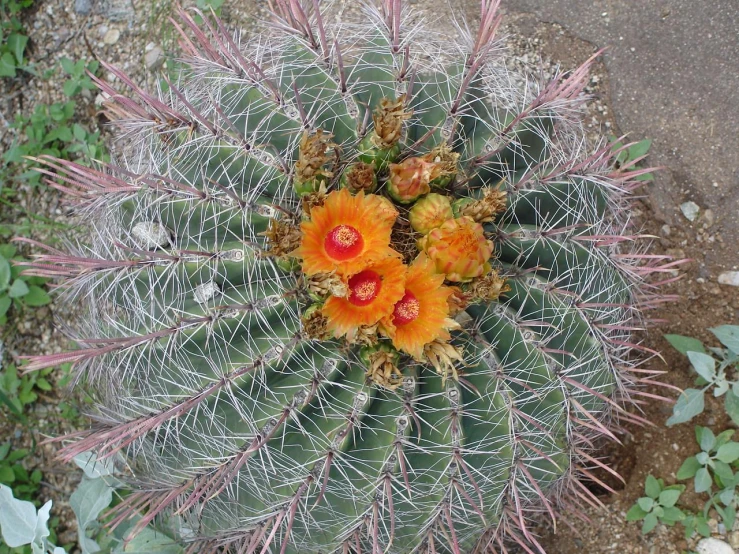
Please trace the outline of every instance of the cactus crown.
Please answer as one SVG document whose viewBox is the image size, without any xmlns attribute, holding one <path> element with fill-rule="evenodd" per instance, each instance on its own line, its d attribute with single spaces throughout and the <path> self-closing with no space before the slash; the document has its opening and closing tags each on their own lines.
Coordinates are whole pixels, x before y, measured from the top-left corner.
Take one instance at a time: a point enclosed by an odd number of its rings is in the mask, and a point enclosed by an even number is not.
<svg viewBox="0 0 739 554">
<path fill-rule="evenodd" d="M 198 552 L 361 553 L 505 552 L 509 540 L 529 551 L 542 550 L 530 528 L 533 515 L 596 500 L 578 479 L 605 465 L 592 455 L 594 437 L 609 436 L 615 419 L 639 420 L 622 407 L 638 391 L 639 375 L 628 358 L 642 309 L 661 301 L 646 276 L 666 267 L 631 247 L 637 236 L 627 234 L 629 197 L 642 171 L 616 165 L 608 144 L 589 151 L 578 117 L 591 61 L 545 85 L 514 78 L 497 60 L 498 0 L 483 0 L 479 30 L 460 27 L 460 43 L 440 43 L 424 26 L 414 26 L 400 0 L 365 6 L 365 24 L 329 23 L 317 1 L 273 0 L 274 24 L 244 45 L 217 21 L 200 28 L 184 10 L 178 26 L 187 60 L 178 82 L 152 96 L 110 66 L 132 94 L 126 98 L 101 80 L 109 115 L 121 131 L 117 161 L 94 170 L 61 160 L 43 159 L 52 184 L 75 199 L 90 227 L 89 242 L 72 245 L 71 254 L 47 248 L 26 271 L 64 279 L 62 297 L 85 309 L 73 334 L 78 350 L 31 360 L 31 369 L 72 361 L 98 400 L 94 425 L 61 451 L 66 460 L 93 448 L 101 457 L 121 453 L 132 492 L 117 509 L 119 519 L 140 512 L 139 528 L 161 515 L 179 517 L 181 536 Z"/>
</svg>

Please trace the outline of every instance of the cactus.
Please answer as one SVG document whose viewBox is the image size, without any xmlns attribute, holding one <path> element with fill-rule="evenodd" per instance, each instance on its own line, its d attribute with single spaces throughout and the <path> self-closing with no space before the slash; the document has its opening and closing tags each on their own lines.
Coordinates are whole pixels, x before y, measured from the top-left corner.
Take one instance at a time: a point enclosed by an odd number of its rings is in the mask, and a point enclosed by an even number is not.
<svg viewBox="0 0 739 554">
<path fill-rule="evenodd" d="M 503 552 L 514 541 L 528 552 L 543 551 L 531 527 L 538 514 L 577 513 L 577 503 L 598 501 L 580 479 L 600 482 L 594 471 L 610 471 L 593 450 L 597 437 L 613 437 L 620 421 L 644 421 L 628 410 L 652 375 L 628 357 L 638 345 L 629 336 L 644 323 L 643 311 L 664 302 L 649 274 L 670 271 L 674 262 L 644 254 L 637 235 L 629 232 L 629 201 L 645 170 L 619 166 L 608 143 L 590 147 L 579 121 L 591 60 L 545 85 L 510 73 L 500 61 L 498 0 L 482 0 L 480 28 L 460 27 L 460 43 L 441 42 L 396 0 L 365 6 L 366 22 L 330 24 L 317 1 L 273 0 L 271 26 L 244 45 L 217 21 L 198 26 L 185 10 L 177 27 L 186 58 L 178 81 L 154 95 L 143 91 L 115 67 L 108 67 L 130 91 L 128 96 L 97 80 L 108 99 L 105 110 L 120 131 L 113 163 L 91 168 L 45 157 L 41 161 L 50 184 L 70 196 L 89 231 L 65 252 L 47 247 L 25 271 L 60 279 L 60 300 L 78 308 L 73 351 L 30 359 L 29 370 L 71 361 L 96 401 L 92 425 L 61 448 L 63 460 L 89 450 L 120 459 L 131 494 L 115 509 L 116 522 L 139 513 L 138 530 L 157 518 L 176 518 L 192 552 L 368 553 Z"/>
</svg>

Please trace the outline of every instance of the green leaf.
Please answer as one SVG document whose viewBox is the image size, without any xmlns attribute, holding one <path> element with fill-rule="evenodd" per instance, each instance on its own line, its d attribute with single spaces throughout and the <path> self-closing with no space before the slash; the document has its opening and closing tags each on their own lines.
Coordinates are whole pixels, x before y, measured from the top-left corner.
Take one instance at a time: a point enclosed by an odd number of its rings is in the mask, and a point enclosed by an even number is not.
<svg viewBox="0 0 739 554">
<path fill-rule="evenodd" d="M 701 448 L 704 452 L 709 452 L 715 447 L 716 443 L 716 438 L 713 432 L 709 428 L 696 426 L 696 435 L 698 439 L 699 444 Z"/>
<path fill-rule="evenodd" d="M 0 483 L 7 484 L 12 484 L 15 480 L 15 473 L 10 466 L 2 465 L 0 468 Z"/>
<path fill-rule="evenodd" d="M 122 547 L 120 546 L 113 551 L 114 554 L 183 554 L 184 550 L 173 539 L 162 533 L 150 527 L 146 527 Z"/>
<path fill-rule="evenodd" d="M 39 518 L 36 509 L 32 503 L 14 498 L 13 494 L 10 488 L 4 485 L 0 485 L 0 529 L 2 533 L 2 538 L 9 547 L 14 548 L 33 543 L 36 537 L 36 529 Z"/>
<path fill-rule="evenodd" d="M 696 529 L 701 536 L 707 537 L 711 537 L 711 530 L 709 526 L 705 517 L 700 516 L 696 518 Z"/>
<path fill-rule="evenodd" d="M 718 340 L 734 354 L 739 355 L 739 326 L 731 325 L 724 325 L 709 329 L 718 339 Z"/>
<path fill-rule="evenodd" d="M 730 505 L 734 501 L 735 488 L 731 487 L 719 492 L 718 496 L 722 503 L 726 506 Z"/>
<path fill-rule="evenodd" d="M 16 61 L 13 55 L 9 52 L 4 52 L 0 58 L 0 77 L 16 77 Z"/>
<path fill-rule="evenodd" d="M 646 535 L 655 528 L 658 522 L 657 516 L 652 513 L 645 515 L 644 522 L 642 528 L 642 533 Z"/>
<path fill-rule="evenodd" d="M 81 88 L 78 83 L 71 79 L 64 82 L 63 91 L 67 97 L 71 97 L 81 90 Z"/>
<path fill-rule="evenodd" d="M 663 336 L 673 347 L 684 355 L 687 355 L 688 350 L 696 352 L 705 353 L 705 348 L 699 340 L 691 337 L 673 334 L 667 334 Z"/>
<path fill-rule="evenodd" d="M 647 154 L 651 147 L 652 141 L 651 139 L 645 139 L 633 145 L 628 148 L 628 156 L 629 160 L 633 160 L 637 158 L 641 157 Z"/>
<path fill-rule="evenodd" d="M 724 508 L 723 521 L 727 529 L 732 529 L 734 525 L 736 518 L 736 510 L 733 505 L 729 505 Z"/>
<path fill-rule="evenodd" d="M 98 519 L 101 512 L 111 504 L 113 489 L 102 478 L 94 479 L 83 478 L 78 487 L 71 495 L 69 502 L 77 518 L 78 526 L 78 536 L 83 552 L 99 552 L 100 548 L 95 541 L 87 537 L 86 532 L 87 528 Z"/>
<path fill-rule="evenodd" d="M 666 425 L 670 426 L 688 421 L 697 415 L 703 412 L 704 408 L 704 390 L 692 389 L 686 389 L 679 397 L 673 408 L 673 415 L 667 420 Z"/>
<path fill-rule="evenodd" d="M 75 139 L 79 141 L 85 141 L 87 136 L 87 131 L 80 125 L 76 123 L 73 126 L 73 134 Z"/>
<path fill-rule="evenodd" d="M 709 473 L 707 467 L 702 467 L 696 472 L 695 479 L 695 492 L 700 493 L 705 492 L 710 490 L 712 485 L 712 481 Z"/>
<path fill-rule="evenodd" d="M 13 283 L 8 292 L 8 296 L 13 299 L 22 297 L 29 293 L 29 289 L 27 285 L 22 279 L 16 279 Z"/>
<path fill-rule="evenodd" d="M 0 298 L 0 317 L 4 316 L 8 311 L 12 303 L 12 299 L 6 295 L 2 295 Z"/>
<path fill-rule="evenodd" d="M 721 486 L 727 486 L 734 482 L 734 476 L 733 472 L 728 464 L 719 460 L 713 460 L 713 468 L 714 474 L 718 477 L 721 482 Z"/>
<path fill-rule="evenodd" d="M 679 480 L 683 480 L 691 478 L 695 476 L 696 472 L 700 469 L 701 465 L 698 461 L 695 456 L 691 456 L 684 461 L 677 473 L 675 477 Z"/>
<path fill-rule="evenodd" d="M 9 262 L 4 257 L 0 257 L 0 291 L 4 291 L 8 286 L 10 281 L 11 275 L 11 268 Z"/>
<path fill-rule="evenodd" d="M 0 256 L 8 260 L 12 259 L 16 255 L 17 249 L 13 246 L 9 244 L 0 244 Z"/>
<path fill-rule="evenodd" d="M 716 458 L 721 461 L 726 463 L 730 463 L 738 459 L 739 459 L 739 442 L 730 442 L 723 445 L 717 450 Z"/>
<path fill-rule="evenodd" d="M 725 410 L 726 412 L 735 424 L 739 425 L 739 397 L 733 391 L 729 391 L 725 396 Z"/>
<path fill-rule="evenodd" d="M 7 46 L 10 51 L 12 51 L 17 61 L 18 66 L 23 65 L 24 52 L 29 39 L 27 36 L 16 33 L 8 35 Z"/>
<path fill-rule="evenodd" d="M 651 498 L 647 497 L 642 497 L 637 500 L 638 505 L 644 512 L 649 512 L 653 509 L 655 505 L 655 501 Z"/>
<path fill-rule="evenodd" d="M 674 506 L 682 493 L 682 490 L 671 489 L 669 490 L 663 490 L 660 494 L 658 500 L 660 505 L 666 508 L 669 508 Z"/>
<path fill-rule="evenodd" d="M 51 299 L 47 293 L 40 287 L 35 285 L 31 285 L 28 292 L 23 299 L 24 303 L 28 306 L 34 307 L 38 307 L 46 305 L 50 303 Z"/>
<path fill-rule="evenodd" d="M 714 382 L 716 378 L 716 360 L 710 355 L 698 352 L 688 351 L 687 355 L 696 372 L 704 379 L 708 382 Z"/>
<path fill-rule="evenodd" d="M 729 442 L 734 434 L 734 430 L 729 429 L 722 432 L 716 436 L 716 447 L 718 448 L 723 445 Z"/>
<path fill-rule="evenodd" d="M 62 57 L 60 61 L 61 66 L 64 72 L 69 75 L 73 74 L 75 70 L 75 64 L 70 58 L 66 57 Z"/>
<path fill-rule="evenodd" d="M 639 505 L 637 500 L 637 503 L 632 506 L 629 510 L 626 515 L 626 521 L 635 521 L 643 519 L 647 514 L 648 512 L 644 511 Z"/>
<path fill-rule="evenodd" d="M 660 484 L 658 480 L 651 475 L 648 475 L 645 482 L 645 492 L 647 496 L 653 499 L 657 499 L 659 495 L 662 490 L 662 486 Z"/>
</svg>

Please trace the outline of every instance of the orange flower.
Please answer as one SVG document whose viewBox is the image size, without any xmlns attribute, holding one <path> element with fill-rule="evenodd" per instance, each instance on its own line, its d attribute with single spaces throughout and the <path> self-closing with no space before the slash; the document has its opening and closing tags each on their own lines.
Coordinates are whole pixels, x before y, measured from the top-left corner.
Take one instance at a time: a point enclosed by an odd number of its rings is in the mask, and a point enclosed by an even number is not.
<svg viewBox="0 0 739 554">
<path fill-rule="evenodd" d="M 373 325 L 392 312 L 396 303 L 404 294 L 405 277 L 406 269 L 401 260 L 395 257 L 386 258 L 366 268 L 347 279 L 348 293 L 346 298 L 330 297 L 325 304 L 321 312 L 328 318 L 327 329 L 333 332 L 337 338 L 347 334 L 351 337 L 360 326 Z"/>
<path fill-rule="evenodd" d="M 466 282 L 487 273 L 491 267 L 489 262 L 494 248 L 492 242 L 486 239 L 482 225 L 474 221 L 471 217 L 464 216 L 456 219 L 449 219 L 439 227 L 434 229 L 426 236 L 419 241 L 419 246 L 433 261 L 438 272 L 445 274 L 447 280 L 455 282 Z"/>
<path fill-rule="evenodd" d="M 392 313 L 382 319 L 381 329 L 392 341 L 395 347 L 406 352 L 418 360 L 423 360 L 424 346 L 438 339 L 444 341 L 450 339 L 449 330 L 459 327 L 457 323 L 449 317 L 448 297 L 453 293 L 452 288 L 443 286 L 444 275 L 435 273 L 434 263 L 422 254 L 408 268 L 405 284 L 405 289 L 401 299 L 395 304 Z"/>
<path fill-rule="evenodd" d="M 346 188 L 328 194 L 323 206 L 315 207 L 310 212 L 310 220 L 301 223 L 302 240 L 300 246 L 293 252 L 294 256 L 302 258 L 302 271 L 309 276 L 323 272 L 329 273 L 334 271 L 343 276 L 353 275 L 372 263 L 390 256 L 400 256 L 389 245 L 392 227 L 398 212 L 390 205 L 362 192 L 353 197 Z"/>
</svg>

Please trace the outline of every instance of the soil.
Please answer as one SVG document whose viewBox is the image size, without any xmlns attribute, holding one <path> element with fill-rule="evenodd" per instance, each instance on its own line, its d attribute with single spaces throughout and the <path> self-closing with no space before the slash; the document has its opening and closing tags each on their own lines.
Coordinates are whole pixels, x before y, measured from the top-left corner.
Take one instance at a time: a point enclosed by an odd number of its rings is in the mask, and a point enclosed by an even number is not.
<svg viewBox="0 0 739 554">
<path fill-rule="evenodd" d="M 641 338 L 645 347 L 662 352 L 663 360 L 654 358 L 644 367 L 664 371 L 663 383 L 681 389 L 691 387 L 693 379 L 686 359 L 670 348 L 662 336 L 665 332 L 694 336 L 709 344 L 716 343 L 707 329 L 718 324 L 739 322 L 739 288 L 717 284 L 716 275 L 736 263 L 736 223 L 730 218 L 717 218 L 703 210 L 700 219 L 692 223 L 680 215 L 674 195 L 665 190 L 673 182 L 659 177 L 656 184 L 646 188 L 636 207 L 636 226 L 654 237 L 651 252 L 694 260 L 680 269 L 681 279 L 664 288 L 678 299 L 649 315 L 657 322 Z M 651 473 L 672 485 L 681 462 L 697 450 L 692 423 L 666 428 L 664 423 L 671 413 L 671 404 L 642 397 L 643 416 L 656 425 L 645 429 L 627 425 L 620 444 L 604 445 L 603 458 L 622 475 L 625 483 L 608 478 L 607 483 L 618 491 L 615 495 L 592 485 L 605 507 L 583 509 L 590 522 L 574 520 L 552 522 L 541 522 L 542 543 L 550 554 L 590 553 L 679 554 L 695 547 L 695 539 L 685 540 L 681 528 L 658 527 L 655 532 L 643 537 L 638 524 L 625 522 L 625 513 L 642 494 L 645 477 Z M 31 31 L 30 58 L 42 69 L 54 66 L 63 55 L 75 59 L 96 57 L 123 68 L 137 82 L 152 85 L 155 77 L 144 62 L 145 53 L 159 47 L 170 52 L 176 44 L 165 20 L 173 7 L 165 0 L 156 3 L 115 0 L 91 2 L 89 15 L 75 12 L 81 1 L 48 0 L 24 15 L 25 27 Z M 541 22 L 537 16 L 524 13 L 510 13 L 502 30 L 515 57 L 514 63 L 538 68 L 542 75 L 551 75 L 557 65 L 566 71 L 587 60 L 600 45 L 580 39 L 557 24 Z M 63 100 L 60 79 L 43 80 L 22 76 L 14 80 L 0 79 L 3 99 L 0 103 L 0 149 L 6 149 L 18 136 L 9 126 L 17 113 L 30 114 L 37 103 Z M 63 349 L 63 340 L 48 317 L 53 308 L 26 313 L 4 330 L 5 362 L 18 359 L 21 353 L 52 353 Z M 45 477 L 39 500 L 54 499 L 55 512 L 61 517 L 59 545 L 76 542 L 76 526 L 66 501 L 80 476 L 71 468 L 58 467 L 53 458 L 55 444 L 37 448 L 32 467 L 40 467 Z M 56 407 L 65 396 L 58 386 L 34 405 L 32 417 L 39 429 L 33 437 L 8 420 L 0 419 L 0 437 L 10 437 L 17 448 L 45 436 L 58 436 L 70 430 L 71 423 L 55 416 Z M 593 97 L 586 121 L 589 130 L 619 135 L 631 129 L 619 127 L 620 114 L 614 112 L 612 83 L 607 66 L 600 62 L 595 68 L 588 91 Z M 24 190 L 18 203 L 30 212 L 64 221 L 64 210 L 54 192 Z M 248 32 L 255 20 L 265 18 L 264 1 L 224 4 L 223 17 L 230 25 Z M 726 417 L 720 399 L 707 398 L 706 411 L 694 421 L 718 431 L 735 427 Z M 95 95 L 89 94 L 78 109 L 79 122 L 91 128 L 99 127 Z M 445 0 L 411 0 L 424 14 L 443 17 L 450 12 Z M 715 535 L 739 547 L 739 530 L 724 530 L 713 520 Z M 696 183 L 691 197 L 707 197 L 716 192 L 711 180 Z M 696 511 L 702 508 L 702 499 L 689 491 L 680 499 L 683 507 Z M 652 150 L 656 159 L 667 159 L 674 145 L 664 140 Z M 465 0 L 459 4 L 472 21 L 479 12 L 479 2 Z M 673 388 L 651 387 L 645 391 L 672 399 L 677 395 Z M 50 232 L 40 229 L 31 238 L 47 241 Z M 64 325 L 65 314 L 54 313 L 57 328 Z M 338 4 L 349 10 L 357 8 L 351 0 Z M 725 196 L 731 211 L 732 195 Z"/>
</svg>

